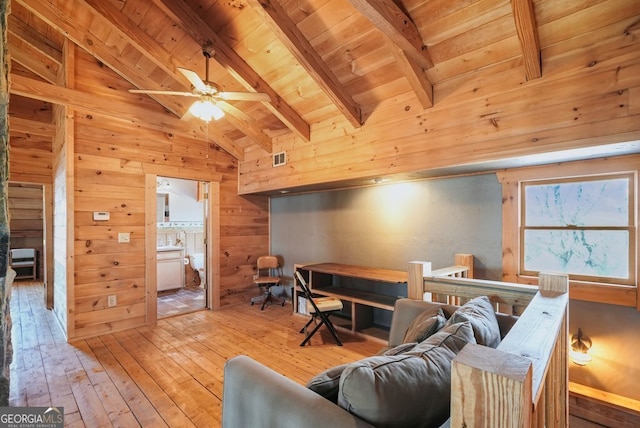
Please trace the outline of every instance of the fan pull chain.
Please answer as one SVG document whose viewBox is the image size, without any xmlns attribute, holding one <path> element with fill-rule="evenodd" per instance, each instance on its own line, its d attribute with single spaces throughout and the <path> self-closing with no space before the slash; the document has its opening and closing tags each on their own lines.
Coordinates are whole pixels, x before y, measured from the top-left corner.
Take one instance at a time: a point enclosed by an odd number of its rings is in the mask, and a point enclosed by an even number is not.
<svg viewBox="0 0 640 428">
<path fill-rule="evenodd" d="M 205 122 L 205 159 L 208 159 L 208 147 L 209 143 L 208 138 L 208 126 L 209 122 Z"/>
</svg>

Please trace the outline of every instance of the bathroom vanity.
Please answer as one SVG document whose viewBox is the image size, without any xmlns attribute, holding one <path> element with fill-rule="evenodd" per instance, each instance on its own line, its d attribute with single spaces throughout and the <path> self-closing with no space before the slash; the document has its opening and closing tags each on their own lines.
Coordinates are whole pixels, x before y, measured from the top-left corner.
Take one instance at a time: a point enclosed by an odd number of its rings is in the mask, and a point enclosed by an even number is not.
<svg viewBox="0 0 640 428">
<path fill-rule="evenodd" d="M 184 274 L 184 248 L 175 246 L 157 247 L 157 291 L 171 290 L 172 289 L 183 288 L 185 283 Z"/>
</svg>

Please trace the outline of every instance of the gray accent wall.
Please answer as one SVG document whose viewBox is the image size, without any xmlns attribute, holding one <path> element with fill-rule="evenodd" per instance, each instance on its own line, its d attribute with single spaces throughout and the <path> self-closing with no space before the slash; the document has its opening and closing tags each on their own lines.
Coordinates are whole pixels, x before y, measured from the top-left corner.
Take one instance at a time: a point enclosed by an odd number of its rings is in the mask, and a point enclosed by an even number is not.
<svg viewBox="0 0 640 428">
<path fill-rule="evenodd" d="M 474 253 L 475 276 L 482 279 L 501 280 L 502 192 L 494 174 L 374 186 L 366 188 L 271 198 L 271 253 L 283 257 L 285 275 L 292 284 L 293 263 L 336 262 L 403 270 L 411 260 L 431 261 L 434 268 L 451 265 L 455 253 Z M 570 333 L 575 333 L 579 327 L 593 339 L 592 363 L 582 368 L 570 363 L 570 380 L 640 401 L 640 390 L 637 386 L 640 372 L 636 357 L 640 351 L 638 332 L 640 328 L 640 312 L 633 308 L 570 300 Z"/>
<path fill-rule="evenodd" d="M 454 253 L 473 253 L 476 278 L 502 280 L 502 189 L 494 174 L 374 186 L 366 188 L 271 198 L 271 251 L 284 259 L 284 271 L 290 282 L 294 263 L 335 262 L 403 270 L 411 260 L 431 261 L 434 268 L 452 265 Z M 640 374 L 637 356 L 640 351 L 638 336 L 640 329 L 640 312 L 633 308 L 571 300 L 569 322 L 570 334 L 575 333 L 580 326 L 584 333 L 593 339 L 592 363 L 582 368 L 570 363 L 569 377 L 572 381 L 640 401 L 640 390 L 637 385 Z"/>
<path fill-rule="evenodd" d="M 482 175 L 379 185 L 363 188 L 277 197 L 271 199 L 270 217 L 271 225 L 271 252 L 284 260 L 284 274 L 291 280 L 293 265 L 315 262 L 332 262 L 401 270 L 406 270 L 408 262 L 414 260 L 431 261 L 434 269 L 452 265 L 455 253 L 474 253 L 475 273 L 476 278 L 501 280 L 501 186 L 494 173 Z"/>
</svg>

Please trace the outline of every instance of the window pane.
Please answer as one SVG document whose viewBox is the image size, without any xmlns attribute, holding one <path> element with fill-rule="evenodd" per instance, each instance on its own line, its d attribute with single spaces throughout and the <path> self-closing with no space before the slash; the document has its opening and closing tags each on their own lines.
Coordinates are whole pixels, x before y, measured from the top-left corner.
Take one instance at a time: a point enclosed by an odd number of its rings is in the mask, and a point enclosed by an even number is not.
<svg viewBox="0 0 640 428">
<path fill-rule="evenodd" d="M 629 278 L 629 232 L 625 230 L 608 231 L 588 230 L 526 230 L 524 238 L 524 269 L 528 271 L 558 272 L 586 276 L 591 276 L 611 278 Z"/>
<path fill-rule="evenodd" d="M 629 226 L 629 220 L 629 180 L 625 177 L 612 179 L 576 182 L 538 184 L 525 186 L 525 220 L 526 226 Z"/>
</svg>

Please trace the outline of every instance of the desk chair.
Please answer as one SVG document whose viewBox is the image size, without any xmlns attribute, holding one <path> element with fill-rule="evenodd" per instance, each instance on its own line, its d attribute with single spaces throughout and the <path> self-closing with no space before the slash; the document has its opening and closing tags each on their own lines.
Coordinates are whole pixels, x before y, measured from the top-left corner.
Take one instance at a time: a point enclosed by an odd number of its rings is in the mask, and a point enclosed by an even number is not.
<svg viewBox="0 0 640 428">
<path fill-rule="evenodd" d="M 323 324 L 325 325 L 335 340 L 338 346 L 343 346 L 339 338 L 336 330 L 329 318 L 330 314 L 343 310 L 343 305 L 340 299 L 333 297 L 314 297 L 305 280 L 298 270 L 295 273 L 298 279 L 299 285 L 302 290 L 307 303 L 307 312 L 311 315 L 311 319 L 307 323 L 299 332 L 307 334 L 300 346 L 304 346 Z M 316 323 L 314 329 L 308 334 L 307 329 L 312 322 Z M 318 318 L 320 322 L 318 324 Z"/>
<path fill-rule="evenodd" d="M 251 300 L 251 305 L 257 302 L 262 302 L 261 309 L 263 311 L 267 302 L 280 302 L 283 307 L 285 303 L 284 299 L 271 295 L 271 286 L 279 285 L 282 276 L 281 269 L 277 257 L 273 256 L 260 256 L 257 260 L 257 276 L 254 280 L 254 283 L 262 290 L 264 287 L 265 291 L 263 295 L 254 297 Z"/>
<path fill-rule="evenodd" d="M 27 279 L 36 280 L 36 268 L 35 249 L 29 248 L 24 248 L 20 249 L 10 249 L 10 266 L 18 273 L 15 279 Z M 29 271 L 26 273 L 20 273 L 25 270 Z"/>
</svg>

